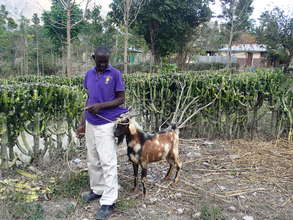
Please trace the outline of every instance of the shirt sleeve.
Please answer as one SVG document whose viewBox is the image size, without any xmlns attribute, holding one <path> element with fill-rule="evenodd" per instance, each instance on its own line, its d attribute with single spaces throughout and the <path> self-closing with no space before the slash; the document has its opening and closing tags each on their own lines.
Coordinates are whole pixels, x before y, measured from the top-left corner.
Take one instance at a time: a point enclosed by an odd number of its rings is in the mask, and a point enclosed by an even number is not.
<svg viewBox="0 0 293 220">
<path fill-rule="evenodd" d="M 125 91 L 125 85 L 124 81 L 122 77 L 122 75 L 120 71 L 117 71 L 115 83 L 115 91 L 117 92 L 121 91 Z"/>
</svg>

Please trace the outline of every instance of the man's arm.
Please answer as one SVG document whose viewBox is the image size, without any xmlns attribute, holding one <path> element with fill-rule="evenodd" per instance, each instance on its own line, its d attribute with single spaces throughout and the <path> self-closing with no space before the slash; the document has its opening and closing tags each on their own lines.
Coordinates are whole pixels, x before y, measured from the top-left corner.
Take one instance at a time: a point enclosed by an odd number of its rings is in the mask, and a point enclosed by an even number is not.
<svg viewBox="0 0 293 220">
<path fill-rule="evenodd" d="M 123 91 L 119 91 L 115 92 L 115 99 L 109 102 L 99 103 L 94 104 L 86 107 L 85 110 L 86 110 L 93 114 L 97 114 L 101 109 L 112 108 L 116 107 L 124 103 L 125 101 L 125 92 Z"/>
</svg>

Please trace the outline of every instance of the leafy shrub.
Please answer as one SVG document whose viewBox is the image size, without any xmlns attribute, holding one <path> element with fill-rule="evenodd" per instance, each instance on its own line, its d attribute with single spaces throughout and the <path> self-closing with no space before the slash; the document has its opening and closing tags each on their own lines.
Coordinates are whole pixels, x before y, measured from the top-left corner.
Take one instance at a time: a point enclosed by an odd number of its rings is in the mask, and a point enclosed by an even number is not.
<svg viewBox="0 0 293 220">
<path fill-rule="evenodd" d="M 186 70 L 189 71 L 194 71 L 211 70 L 218 70 L 226 68 L 227 65 L 223 63 L 189 63 L 191 64 L 186 64 Z M 232 68 L 239 68 L 239 64 L 237 63 L 232 63 Z"/>
</svg>

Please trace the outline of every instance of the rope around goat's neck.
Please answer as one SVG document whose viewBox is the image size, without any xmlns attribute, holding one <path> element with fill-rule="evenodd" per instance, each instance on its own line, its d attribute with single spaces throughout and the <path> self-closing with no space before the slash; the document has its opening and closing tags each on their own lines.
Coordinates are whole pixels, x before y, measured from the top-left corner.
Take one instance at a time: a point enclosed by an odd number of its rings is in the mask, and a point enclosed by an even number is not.
<svg viewBox="0 0 293 220">
<path fill-rule="evenodd" d="M 111 120 L 105 117 L 98 114 L 95 115 L 111 123 L 124 125 L 128 125 L 130 123 L 124 123 Z"/>
</svg>

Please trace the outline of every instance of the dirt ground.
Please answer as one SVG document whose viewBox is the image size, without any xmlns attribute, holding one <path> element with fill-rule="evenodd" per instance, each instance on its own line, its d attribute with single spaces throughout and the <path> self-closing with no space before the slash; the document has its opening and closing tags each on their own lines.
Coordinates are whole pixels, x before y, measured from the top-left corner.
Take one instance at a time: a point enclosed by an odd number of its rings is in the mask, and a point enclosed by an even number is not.
<svg viewBox="0 0 293 220">
<path fill-rule="evenodd" d="M 249 142 L 244 140 L 224 141 L 210 141 L 202 139 L 185 140 L 180 140 L 180 155 L 183 162 L 183 168 L 180 174 L 180 182 L 176 184 L 162 180 L 168 169 L 168 165 L 166 161 L 150 164 L 148 170 L 148 197 L 143 199 L 142 194 L 131 192 L 133 177 L 132 167 L 127 158 L 125 145 L 119 146 L 118 151 L 120 192 L 116 212 L 110 219 L 115 220 L 143 219 L 148 220 L 159 220 L 163 219 L 178 220 L 196 219 L 215 220 L 225 219 L 230 220 L 263 220 L 268 219 L 293 220 L 293 144 L 285 141 L 275 141 L 267 142 L 259 141 Z M 46 220 L 64 219 L 81 220 L 88 220 L 95 219 L 95 213 L 99 206 L 97 201 L 82 205 L 79 200 L 67 199 L 52 199 L 40 202 L 44 210 Z M 66 173 L 69 169 L 77 171 L 86 168 L 85 151 L 78 156 L 82 160 L 77 164 L 70 161 L 66 162 L 62 170 Z M 58 211 L 70 209 L 70 214 L 65 217 L 55 215 Z M 88 190 L 86 185 L 84 191 Z"/>
</svg>

